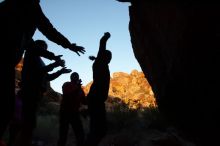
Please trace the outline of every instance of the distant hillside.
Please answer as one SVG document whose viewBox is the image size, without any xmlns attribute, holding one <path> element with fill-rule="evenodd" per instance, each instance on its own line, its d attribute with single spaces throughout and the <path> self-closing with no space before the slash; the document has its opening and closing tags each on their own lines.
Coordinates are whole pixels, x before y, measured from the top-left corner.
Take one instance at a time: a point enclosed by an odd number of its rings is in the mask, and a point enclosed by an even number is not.
<svg viewBox="0 0 220 146">
<path fill-rule="evenodd" d="M 139 72 L 136 70 L 134 70 L 129 74 L 122 72 L 114 72 L 110 82 L 109 96 L 108 103 L 117 102 L 123 103 L 127 105 L 130 108 L 134 108 L 132 109 L 147 107 L 152 106 L 156 106 L 156 102 L 154 96 L 154 94 L 150 86 L 143 73 L 144 72 Z M 84 90 L 86 94 L 87 94 L 89 90 L 92 83 L 91 81 L 89 84 L 84 87 Z"/>
</svg>

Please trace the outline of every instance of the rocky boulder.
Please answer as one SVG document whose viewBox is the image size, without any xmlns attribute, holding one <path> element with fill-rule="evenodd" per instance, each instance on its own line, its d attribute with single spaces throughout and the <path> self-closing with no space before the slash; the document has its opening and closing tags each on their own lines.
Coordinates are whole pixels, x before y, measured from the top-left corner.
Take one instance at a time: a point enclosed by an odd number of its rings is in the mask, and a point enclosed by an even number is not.
<svg viewBox="0 0 220 146">
<path fill-rule="evenodd" d="M 154 96 L 154 94 L 143 72 L 138 72 L 137 70 L 133 70 L 130 74 L 122 72 L 117 72 L 113 73 L 113 74 L 110 81 L 109 98 L 107 101 L 108 103 L 109 104 L 115 100 L 117 100 L 118 103 L 121 102 L 125 104 L 130 108 L 134 109 L 141 108 L 145 108 L 150 106 L 154 107 L 156 106 L 156 102 Z M 89 90 L 91 83 L 90 83 L 84 87 L 84 90 L 86 94 L 90 91 Z"/>
</svg>

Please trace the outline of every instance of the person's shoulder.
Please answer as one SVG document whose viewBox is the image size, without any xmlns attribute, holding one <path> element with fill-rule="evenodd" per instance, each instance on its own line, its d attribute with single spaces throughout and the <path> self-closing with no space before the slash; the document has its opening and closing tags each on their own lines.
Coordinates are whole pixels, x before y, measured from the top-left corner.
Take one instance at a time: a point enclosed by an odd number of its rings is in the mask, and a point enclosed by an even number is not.
<svg viewBox="0 0 220 146">
<path fill-rule="evenodd" d="M 63 85 L 67 85 L 72 83 L 68 81 L 66 82 L 64 82 Z"/>
<path fill-rule="evenodd" d="M 65 82 L 64 84 L 63 82 L 63 87 L 66 86 L 70 85 L 72 83 L 70 82 Z"/>
</svg>

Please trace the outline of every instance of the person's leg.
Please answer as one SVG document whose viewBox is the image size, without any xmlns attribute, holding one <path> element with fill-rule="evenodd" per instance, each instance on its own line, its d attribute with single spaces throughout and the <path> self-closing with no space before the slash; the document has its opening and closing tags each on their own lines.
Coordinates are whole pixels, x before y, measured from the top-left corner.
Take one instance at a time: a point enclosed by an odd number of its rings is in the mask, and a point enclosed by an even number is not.
<svg viewBox="0 0 220 146">
<path fill-rule="evenodd" d="M 105 136 L 106 132 L 106 120 L 102 118 L 101 119 L 99 114 L 94 112 L 95 113 L 90 113 L 90 126 L 89 133 L 85 141 L 85 146 L 98 146 L 98 145 L 104 136 Z"/>
<path fill-rule="evenodd" d="M 15 120 L 11 122 L 9 128 L 9 133 L 8 146 L 14 146 L 15 140 L 20 128 L 19 125 L 20 127 L 19 123 L 20 122 Z"/>
<path fill-rule="evenodd" d="M 102 105 L 96 106 L 92 111 L 90 114 L 90 136 L 92 137 L 91 140 L 92 145 L 97 146 L 105 135 L 107 130 L 106 119 L 106 113 L 104 104 Z"/>
<path fill-rule="evenodd" d="M 0 97 L 0 113 L 1 117 L 0 124 L 0 139 L 2 139 L 8 126 L 9 126 L 10 120 L 12 119 L 14 112 L 15 100 L 15 96 L 14 73 L 14 67 L 9 65 L 11 65 L 12 64 L 4 65 L 3 66 L 3 70 L 0 77 L 0 81 L 3 86 L 1 86 L 1 92 L 3 96 Z"/>
<path fill-rule="evenodd" d="M 80 120 L 80 116 L 79 113 L 75 113 L 72 117 L 71 121 L 71 125 L 75 134 L 76 139 L 77 143 L 77 146 L 82 146 L 84 142 L 85 135 L 84 130 L 81 119 Z"/>
<path fill-rule="evenodd" d="M 16 146 L 29 146 L 32 144 L 32 140 L 33 132 L 36 127 L 37 121 L 37 109 L 38 105 L 37 100 L 38 96 L 34 96 L 38 94 L 37 93 L 35 94 L 29 90 L 26 92 L 28 93 L 24 92 L 22 99 L 22 120 L 21 129 L 16 139 Z"/>
<path fill-rule="evenodd" d="M 69 124 L 68 116 L 67 116 L 63 113 L 61 113 L 59 119 L 60 117 L 59 122 L 59 137 L 58 141 L 57 146 L 65 146 L 66 144 L 68 134 Z"/>
</svg>

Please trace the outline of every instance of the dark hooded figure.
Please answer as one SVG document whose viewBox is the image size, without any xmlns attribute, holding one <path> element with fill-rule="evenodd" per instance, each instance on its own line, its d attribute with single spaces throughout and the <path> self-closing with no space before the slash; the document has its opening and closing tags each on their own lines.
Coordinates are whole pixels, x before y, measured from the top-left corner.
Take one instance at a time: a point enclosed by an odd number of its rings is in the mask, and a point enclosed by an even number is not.
<svg viewBox="0 0 220 146">
<path fill-rule="evenodd" d="M 66 69 L 65 65 L 65 61 L 60 59 L 60 55 L 56 56 L 51 52 L 47 51 L 47 45 L 44 41 L 40 40 L 34 41 L 32 46 L 26 50 L 24 57 L 24 61 L 22 71 L 21 89 L 22 103 L 22 120 L 21 131 L 16 139 L 17 139 L 15 143 L 16 146 L 27 146 L 31 145 L 33 131 L 36 126 L 37 113 L 38 105 L 41 100 L 43 96 L 43 93 L 46 92 L 47 88 L 48 82 L 53 80 L 65 73 L 68 73 L 72 71 L 68 69 Z M 44 57 L 51 60 L 55 60 L 55 62 L 48 65 L 45 65 L 41 57 Z M 48 72 L 52 71 L 54 68 L 58 67 L 61 66 L 62 68 L 56 72 L 54 73 L 49 74 Z"/>
<path fill-rule="evenodd" d="M 20 60 L 22 56 L 24 51 L 32 42 L 32 38 L 36 30 L 37 29 L 51 41 L 57 44 L 62 46 L 64 48 L 68 48 L 78 54 L 80 53 L 84 54 L 85 51 L 84 48 L 75 44 L 70 42 L 68 39 L 55 29 L 48 19 L 43 13 L 38 0 L 6 0 L 0 3 L 0 40 L 1 56 L 2 56 L 6 56 L 6 60 L 2 57 L 0 57 L 0 62 L 5 62 L 2 64 L 2 68 L 5 71 L 1 71 L 0 82 L 4 85 L 1 89 L 1 93 L 5 95 L 0 98 L 0 115 L 5 118 L 0 120 L 0 139 L 1 139 L 6 129 L 9 122 L 13 115 L 14 110 L 15 98 L 14 88 L 15 88 L 14 82 L 15 74 L 15 69 L 14 71 L 15 66 Z"/>
<path fill-rule="evenodd" d="M 110 37 L 110 33 L 106 32 L 102 38 L 100 39 L 100 43 L 99 50 L 97 56 L 97 57 L 92 56 L 88 57 L 92 60 L 95 60 L 93 64 L 93 82 L 90 88 L 90 90 L 87 96 L 88 103 L 88 107 L 90 119 L 90 131 L 88 137 L 88 138 L 85 143 L 86 146 L 97 146 L 103 137 L 105 136 L 107 128 L 106 122 L 106 118 L 105 101 L 107 100 L 108 96 L 109 87 L 110 79 L 110 73 L 108 64 L 110 63 L 112 56 L 111 52 L 108 50 L 106 50 L 106 43 L 107 41 Z"/>
</svg>

